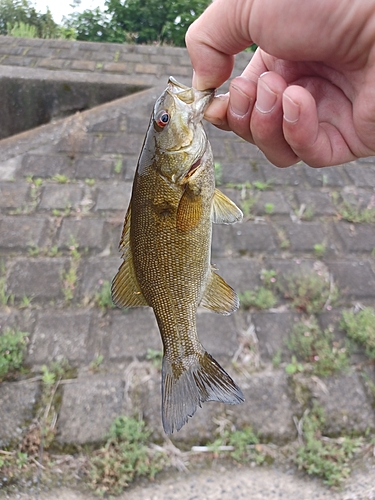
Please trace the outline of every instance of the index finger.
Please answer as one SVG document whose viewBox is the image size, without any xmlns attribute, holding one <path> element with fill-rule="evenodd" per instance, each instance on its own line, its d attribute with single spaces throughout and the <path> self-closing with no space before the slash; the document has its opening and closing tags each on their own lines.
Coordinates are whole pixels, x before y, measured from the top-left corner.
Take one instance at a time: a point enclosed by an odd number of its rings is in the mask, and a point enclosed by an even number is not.
<svg viewBox="0 0 375 500">
<path fill-rule="evenodd" d="M 189 28 L 186 35 L 186 43 L 194 71 L 193 86 L 201 90 L 209 88 L 216 88 L 223 84 L 230 76 L 234 65 L 234 55 L 248 47 L 252 42 L 246 28 L 247 24 L 240 20 L 248 18 L 252 2 L 241 0 L 232 1 L 224 0 L 215 0 Z"/>
</svg>

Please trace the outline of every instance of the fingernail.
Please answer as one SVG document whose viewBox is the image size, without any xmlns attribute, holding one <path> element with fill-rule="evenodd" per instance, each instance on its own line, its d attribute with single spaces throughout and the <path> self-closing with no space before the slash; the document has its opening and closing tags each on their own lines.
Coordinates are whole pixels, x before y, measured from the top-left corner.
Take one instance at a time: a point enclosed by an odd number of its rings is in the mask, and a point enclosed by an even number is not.
<svg viewBox="0 0 375 500">
<path fill-rule="evenodd" d="M 231 86 L 230 99 L 229 106 L 233 114 L 238 115 L 236 116 L 243 117 L 249 111 L 251 100 L 243 91 L 234 85 Z"/>
<path fill-rule="evenodd" d="M 294 102 L 289 96 L 283 95 L 283 107 L 284 119 L 288 122 L 292 123 L 296 123 L 299 119 L 300 111 L 299 105 Z"/>
<path fill-rule="evenodd" d="M 256 107 L 260 112 L 264 113 L 268 113 L 272 111 L 276 103 L 277 99 L 277 95 L 269 88 L 267 84 L 260 79 L 258 84 L 257 95 Z"/>
</svg>

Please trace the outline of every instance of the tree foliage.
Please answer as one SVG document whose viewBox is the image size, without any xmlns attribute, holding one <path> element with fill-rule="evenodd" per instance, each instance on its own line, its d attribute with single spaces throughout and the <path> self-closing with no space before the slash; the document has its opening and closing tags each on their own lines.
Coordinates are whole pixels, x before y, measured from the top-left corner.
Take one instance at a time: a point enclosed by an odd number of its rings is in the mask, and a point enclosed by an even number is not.
<svg viewBox="0 0 375 500">
<path fill-rule="evenodd" d="M 210 0 L 106 0 L 105 4 L 106 8 L 102 13 L 100 9 L 86 10 L 82 13 L 75 12 L 65 19 L 65 27 L 75 28 L 77 40 L 103 41 L 123 43 L 130 42 L 141 44 L 155 42 L 172 44 L 178 46 L 184 46 L 185 34 L 190 24 L 200 15 L 210 2 Z"/>
<path fill-rule="evenodd" d="M 22 30 L 25 32 L 35 33 L 35 36 L 42 38 L 54 38 L 59 36 L 59 27 L 54 21 L 49 8 L 44 15 L 38 12 L 29 0 L 0 0 L 0 35 L 12 35 L 16 36 L 22 34 Z"/>
</svg>

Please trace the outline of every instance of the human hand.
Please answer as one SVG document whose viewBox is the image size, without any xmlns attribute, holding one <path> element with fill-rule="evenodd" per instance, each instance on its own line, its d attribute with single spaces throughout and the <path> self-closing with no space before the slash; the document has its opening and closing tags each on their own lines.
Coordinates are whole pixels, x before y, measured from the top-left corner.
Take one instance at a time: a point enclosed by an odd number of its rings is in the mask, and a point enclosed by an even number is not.
<svg viewBox="0 0 375 500">
<path fill-rule="evenodd" d="M 219 87 L 230 77 L 234 62 L 233 56 L 253 43 L 260 46 L 240 77 L 232 80 L 228 94 L 216 97 L 206 112 L 206 118 L 220 128 L 233 131 L 242 138 L 257 145 L 271 162 L 283 168 L 302 160 L 312 166 L 319 167 L 343 163 L 362 157 L 375 155 L 375 0 L 312 0 L 305 2 L 298 0 L 215 0 L 189 28 L 185 39 L 194 69 L 193 85 L 200 89 Z"/>
</svg>

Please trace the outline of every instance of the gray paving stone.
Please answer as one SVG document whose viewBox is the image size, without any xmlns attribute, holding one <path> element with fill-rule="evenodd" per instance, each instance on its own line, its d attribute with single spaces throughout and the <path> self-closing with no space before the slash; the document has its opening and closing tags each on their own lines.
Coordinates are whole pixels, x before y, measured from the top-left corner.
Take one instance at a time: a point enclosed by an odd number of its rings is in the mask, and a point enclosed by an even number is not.
<svg viewBox="0 0 375 500">
<path fill-rule="evenodd" d="M 367 397 L 359 375 L 356 371 L 347 374 L 323 379 L 320 383 L 308 382 L 313 395 L 324 408 L 326 417 L 325 430 L 328 435 L 335 435 L 344 434 L 348 432 L 361 433 L 375 430 L 375 413 Z"/>
<path fill-rule="evenodd" d="M 245 397 L 245 403 L 231 407 L 226 407 L 226 412 L 234 422 L 237 428 L 242 428 L 246 426 L 251 426 L 255 432 L 261 435 L 263 439 L 272 439 L 272 442 L 284 442 L 296 438 L 296 432 L 293 420 L 293 416 L 297 414 L 298 408 L 293 402 L 289 393 L 287 376 L 282 370 L 276 370 L 269 372 L 253 373 L 247 380 L 237 381 L 240 385 Z"/>
<path fill-rule="evenodd" d="M 63 386 L 63 400 L 58 422 L 58 430 L 57 439 L 62 443 L 82 444 L 99 442 L 104 440 L 114 419 L 122 413 L 124 385 L 121 376 L 100 374 L 93 375 L 83 376 L 73 380 Z"/>
<path fill-rule="evenodd" d="M 303 170 L 301 165 L 293 166 L 285 168 L 279 168 L 269 163 L 262 165 L 262 168 L 265 179 L 273 185 L 277 186 L 281 185 L 285 185 L 296 186 L 301 185 L 305 179 Z"/>
<path fill-rule="evenodd" d="M 264 192 L 257 193 L 257 200 L 255 204 L 254 210 L 257 215 L 263 215 L 267 213 L 274 215 L 287 215 L 292 211 L 291 206 L 287 202 L 283 194 L 279 192 L 266 191 Z M 267 207 L 272 212 L 267 212 Z"/>
<path fill-rule="evenodd" d="M 115 153 L 138 154 L 140 153 L 144 138 L 144 135 L 138 134 L 128 134 L 120 135 L 108 136 L 105 140 L 104 153 Z M 145 129 L 144 133 L 147 131 Z"/>
<path fill-rule="evenodd" d="M 326 263 L 333 275 L 335 281 L 339 288 L 341 296 L 356 298 L 375 297 L 375 275 L 372 270 L 369 262 L 363 261 L 331 261 Z"/>
<path fill-rule="evenodd" d="M 314 187 L 340 187 L 345 185 L 345 173 L 344 169 L 342 165 L 336 167 L 322 168 L 312 168 L 304 164 L 304 171 L 310 185 Z"/>
<path fill-rule="evenodd" d="M 224 316 L 202 309 L 198 311 L 197 318 L 197 330 L 199 338 L 206 350 L 213 356 L 222 360 L 229 361 L 233 356 L 239 347 L 238 338 L 238 333 L 235 321 L 234 316 Z"/>
<path fill-rule="evenodd" d="M 362 210 L 368 208 L 374 207 L 375 203 L 375 197 L 374 193 L 364 189 L 358 188 L 351 186 L 346 186 L 341 192 L 341 196 L 344 202 L 345 203 L 353 206 L 358 210 Z"/>
<path fill-rule="evenodd" d="M 68 263 L 67 259 L 61 258 L 19 258 L 13 262 L 8 275 L 7 282 L 7 293 L 13 294 L 17 298 L 21 299 L 25 296 L 34 300 L 48 300 L 62 298 L 62 285 L 61 276 Z"/>
<path fill-rule="evenodd" d="M 79 251 L 85 249 L 98 251 L 103 250 L 107 243 L 108 239 L 105 229 L 105 219 L 96 219 L 89 217 L 85 217 L 80 219 L 64 218 L 58 240 L 58 249 L 66 249 L 70 247 L 73 239 L 78 245 Z"/>
<path fill-rule="evenodd" d="M 322 223 L 312 222 L 307 222 L 297 223 L 290 222 L 281 224 L 281 227 L 290 242 L 290 250 L 297 252 L 313 252 L 315 244 L 324 244 L 328 246 L 328 236 L 324 226 Z"/>
<path fill-rule="evenodd" d="M 0 248 L 2 248 L 10 251 L 21 250 L 26 250 L 31 247 L 41 247 L 46 243 L 47 231 L 49 226 L 49 222 L 47 218 L 38 216 L 25 216 L 18 215 L 14 216 L 5 216 L 0 219 L 0 231 L 1 235 L 0 242 Z"/>
<path fill-rule="evenodd" d="M 67 154 L 70 158 L 74 158 L 78 154 L 91 153 L 93 149 L 95 137 L 92 135 L 85 133 L 85 131 L 81 130 L 63 137 L 55 147 L 55 150 L 59 153 L 63 152 Z"/>
<path fill-rule="evenodd" d="M 20 171 L 23 177 L 32 176 L 44 178 L 49 178 L 57 174 L 65 175 L 69 178 L 72 178 L 74 171 L 70 160 L 67 156 L 63 156 L 44 154 L 25 154 Z"/>
<path fill-rule="evenodd" d="M 99 292 L 102 286 L 105 281 L 111 282 L 115 275 L 122 261 L 119 257 L 92 257 L 84 261 L 82 265 L 83 270 L 82 275 L 82 279 L 80 285 L 80 295 L 82 300 L 88 299 L 94 297 L 97 292 Z"/>
<path fill-rule="evenodd" d="M 296 197 L 298 208 L 303 204 L 306 206 L 306 210 L 311 209 L 315 215 L 334 215 L 338 212 L 333 203 L 329 192 L 322 192 L 314 190 L 304 191 L 297 190 Z"/>
<path fill-rule="evenodd" d="M 49 184 L 44 187 L 42 192 L 41 201 L 38 208 L 41 209 L 61 209 L 78 207 L 83 195 L 83 190 L 81 186 L 69 184 L 61 184 L 57 185 L 53 184 Z"/>
<path fill-rule="evenodd" d="M 0 208 L 20 208 L 25 205 L 28 199 L 28 194 L 30 187 L 30 183 L 18 182 L 0 182 Z"/>
<path fill-rule="evenodd" d="M 249 258 L 240 258 L 232 260 L 228 258 L 214 258 L 212 263 L 218 274 L 223 277 L 232 288 L 238 293 L 255 288 L 261 284 L 260 273 L 263 266 L 261 264 L 258 260 Z"/>
<path fill-rule="evenodd" d="M 125 212 L 128 206 L 130 201 L 131 191 L 131 183 L 122 183 L 118 185 L 110 185 L 102 186 L 98 187 L 97 204 L 96 202 L 95 210 L 120 210 Z"/>
<path fill-rule="evenodd" d="M 21 382 L 4 382 L 0 383 L 0 448 L 6 447 L 13 441 L 17 441 L 21 439 L 22 435 L 33 416 L 35 404 L 36 404 L 39 392 L 39 383 L 25 380 Z"/>
<path fill-rule="evenodd" d="M 289 361 L 291 357 L 290 352 L 286 345 L 287 340 L 295 322 L 299 320 L 299 315 L 294 313 L 286 312 L 282 313 L 256 312 L 251 315 L 254 324 L 256 333 L 258 338 L 259 348 L 262 360 L 267 361 L 272 361 L 276 355 L 281 354 L 281 361 Z"/>
<path fill-rule="evenodd" d="M 343 222 L 338 222 L 335 227 L 343 243 L 345 250 L 349 252 L 372 252 L 375 248 L 375 225 L 367 224 L 354 224 Z"/>
<path fill-rule="evenodd" d="M 114 164 L 114 159 L 93 159 L 90 155 L 85 157 L 77 158 L 74 164 L 75 168 L 75 177 L 79 179 L 85 179 L 89 178 L 100 179 L 108 179 L 111 177 Z"/>
<path fill-rule="evenodd" d="M 345 170 L 348 175 L 353 183 L 358 187 L 375 187 L 375 168 L 371 165 L 366 165 L 354 164 L 345 166 Z"/>
<path fill-rule="evenodd" d="M 90 350 L 89 334 L 92 317 L 92 312 L 85 310 L 78 310 L 77 312 L 67 311 L 48 311 L 39 313 L 34 332 L 31 338 L 28 348 L 27 363 L 33 365 L 43 365 L 55 360 L 67 359 L 71 364 L 75 365 L 92 359 L 94 354 Z"/>
<path fill-rule="evenodd" d="M 241 224 L 236 224 L 233 228 L 233 248 L 241 255 L 246 254 L 251 254 L 254 252 L 265 252 L 269 253 L 273 252 L 276 248 L 274 236 L 275 236 L 273 229 L 268 223 L 255 223 L 250 221 L 246 221 Z"/>
<path fill-rule="evenodd" d="M 133 308 L 127 311 L 126 314 L 116 311 L 112 314 L 112 322 L 110 332 L 109 355 L 111 360 L 134 359 L 132 358 L 146 359 L 147 349 L 162 350 L 162 345 L 159 330 L 152 309 L 147 307 Z"/>
</svg>

